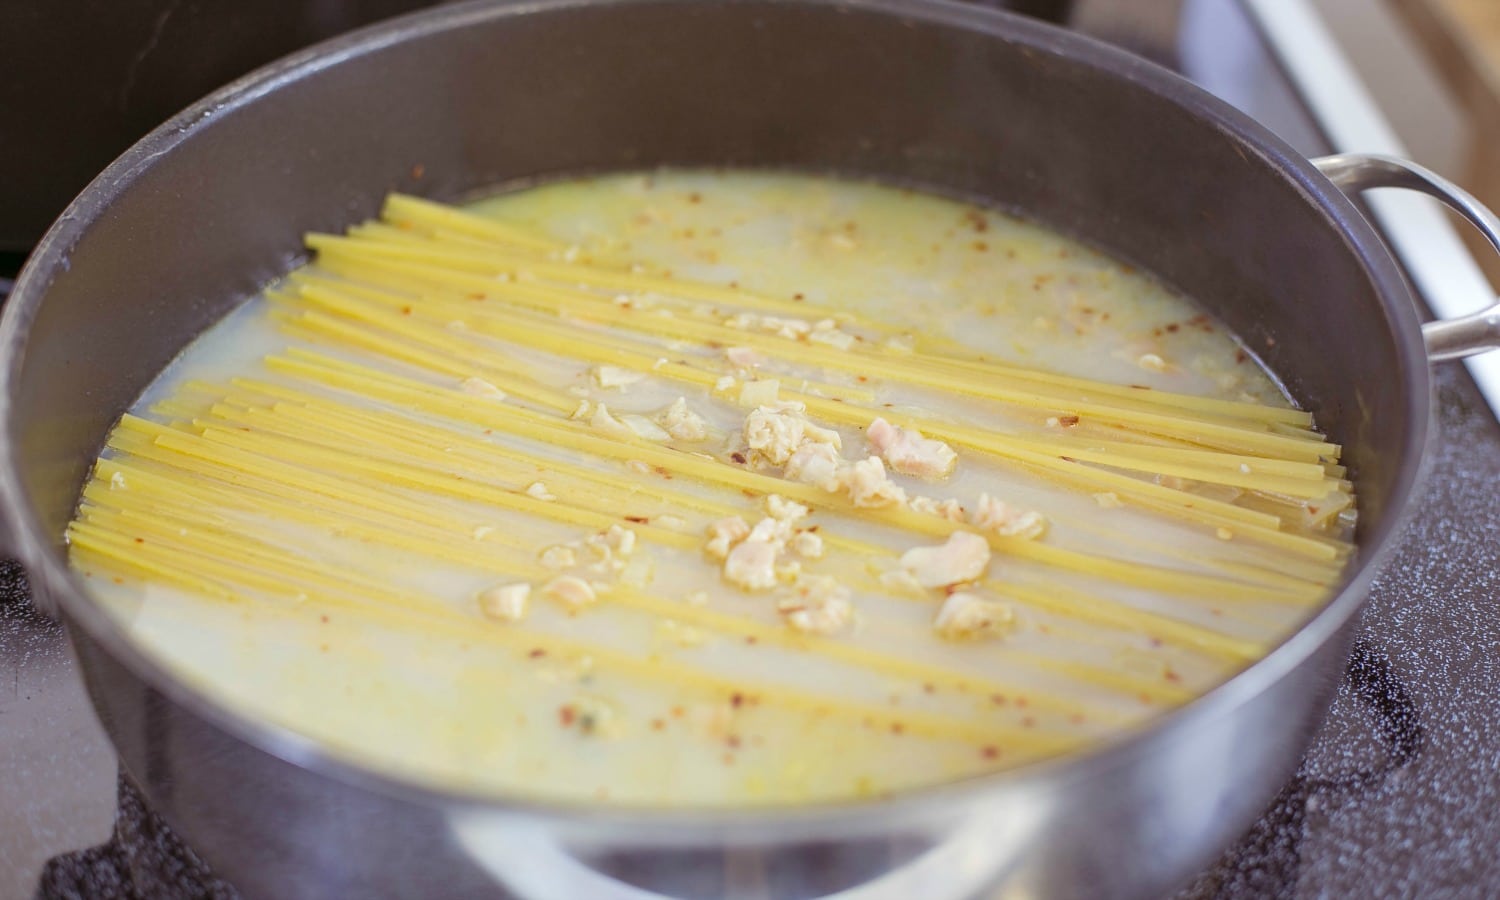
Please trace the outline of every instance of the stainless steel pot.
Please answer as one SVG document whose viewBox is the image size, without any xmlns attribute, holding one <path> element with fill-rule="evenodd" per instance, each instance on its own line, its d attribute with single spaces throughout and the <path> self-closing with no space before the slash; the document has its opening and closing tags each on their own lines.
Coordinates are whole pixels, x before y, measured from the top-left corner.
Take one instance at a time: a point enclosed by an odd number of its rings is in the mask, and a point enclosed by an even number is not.
<svg viewBox="0 0 1500 900">
<path fill-rule="evenodd" d="M 1259 126 L 1167 72 L 1112 49 L 1029 21 L 934 0 L 557 0 L 448 7 L 392 22 L 288 59 L 218 92 L 148 136 L 100 176 L 52 228 L 21 277 L 0 324 L 0 479 L 8 541 L 30 570 L 37 597 L 65 619 L 97 710 L 130 775 L 184 838 L 248 897 L 517 896 L 524 898 L 1146 896 L 1162 892 L 1208 861 L 1253 819 L 1288 775 L 1332 694 L 1364 594 L 1418 480 L 1429 421 L 1428 355 L 1408 288 L 1384 247 L 1339 187 L 1411 186 L 1447 199 L 1500 245 L 1500 223 L 1458 190 L 1410 164 L 1365 157 L 1306 162 Z M 789 166 L 866 174 L 1004 203 L 1155 272 L 1207 305 L 1260 353 L 1345 450 L 1361 498 L 1360 557 L 1335 598 L 1268 657 L 1202 698 L 1091 753 L 873 802 L 717 813 L 568 806 L 446 792 L 378 775 L 334 758 L 303 737 L 242 716 L 167 674 L 91 603 L 68 570 L 60 540 L 85 474 L 111 423 L 158 371 L 205 326 L 299 259 L 302 231 L 336 228 L 368 215 L 391 187 L 450 198 L 495 182 L 661 164 Z M 1434 359 L 1495 345 L 1499 320 L 1494 313 L 1428 327 Z"/>
</svg>

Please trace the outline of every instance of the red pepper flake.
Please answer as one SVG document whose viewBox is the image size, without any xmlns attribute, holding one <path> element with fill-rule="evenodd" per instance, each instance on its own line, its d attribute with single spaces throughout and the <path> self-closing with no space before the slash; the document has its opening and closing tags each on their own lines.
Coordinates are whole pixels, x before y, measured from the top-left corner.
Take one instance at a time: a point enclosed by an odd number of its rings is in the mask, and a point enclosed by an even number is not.
<svg viewBox="0 0 1500 900">
<path fill-rule="evenodd" d="M 858 383 L 867 383 L 869 380 L 868 376 L 864 375 L 859 375 L 855 377 Z"/>
<path fill-rule="evenodd" d="M 742 707 L 745 701 L 744 695 L 740 692 L 734 692 L 730 697 L 730 705 L 735 709 Z"/>
<path fill-rule="evenodd" d="M 409 304 L 401 308 L 401 313 L 408 316 L 412 314 L 412 308 Z"/>
<path fill-rule="evenodd" d="M 626 521 L 638 524 L 645 524 L 649 521 L 648 517 L 626 515 L 624 518 Z"/>
<path fill-rule="evenodd" d="M 1177 323 L 1171 323 L 1165 326 L 1165 330 L 1170 333 L 1176 333 L 1180 331 L 1180 325 Z"/>
<path fill-rule="evenodd" d="M 1070 722 L 1074 724 L 1082 724 L 1087 720 L 1083 713 L 1075 713 L 1070 716 Z"/>
<path fill-rule="evenodd" d="M 566 728 L 572 726 L 576 719 L 576 710 L 570 705 L 564 705 L 559 708 L 558 713 L 559 721 L 562 726 Z"/>
<path fill-rule="evenodd" d="M 799 302 L 805 301 L 805 295 L 799 292 L 793 295 L 793 300 Z"/>
<path fill-rule="evenodd" d="M 923 684 L 923 691 L 928 694 L 934 694 L 936 691 L 936 686 L 929 682 Z"/>
<path fill-rule="evenodd" d="M 741 747 L 742 742 L 740 737 L 735 734 L 731 734 L 726 737 L 726 743 L 729 747 L 737 749 Z"/>
<path fill-rule="evenodd" d="M 993 704 L 1004 706 L 1008 701 L 1005 695 L 996 693 L 990 695 L 990 699 Z"/>
<path fill-rule="evenodd" d="M 892 722 L 889 727 L 890 733 L 897 736 L 904 734 L 905 730 L 904 724 L 900 722 Z"/>
<path fill-rule="evenodd" d="M 733 753 L 727 752 L 722 755 L 721 759 L 725 765 L 733 765 L 735 761 L 735 757 Z"/>
<path fill-rule="evenodd" d="M 1023 728 L 1034 728 L 1036 724 L 1035 718 L 1031 716 L 1022 717 L 1021 724 Z"/>
<path fill-rule="evenodd" d="M 421 180 L 425 174 L 425 166 L 420 163 L 412 165 L 411 172 L 412 179 Z"/>
<path fill-rule="evenodd" d="M 542 648 L 534 648 L 528 652 L 528 658 L 535 659 L 541 658 L 547 655 L 547 651 Z"/>
<path fill-rule="evenodd" d="M 731 458 L 735 463 L 743 465 L 747 461 L 745 456 L 742 452 L 736 451 L 731 454 Z"/>
<path fill-rule="evenodd" d="M 1018 697 L 1016 700 L 1016 706 L 1023 708 L 1027 708 L 1029 705 L 1029 701 L 1024 697 Z"/>
<path fill-rule="evenodd" d="M 698 204 L 702 202 L 702 197 L 700 193 L 696 192 L 691 192 L 688 197 L 688 202 L 692 204 Z"/>
<path fill-rule="evenodd" d="M 972 245 L 973 249 L 978 252 L 987 252 L 989 248 L 988 244 L 983 241 L 975 241 Z"/>
<path fill-rule="evenodd" d="M 112 582 L 117 585 L 123 585 L 125 580 L 121 577 L 115 576 L 117 577 L 112 578 Z"/>
<path fill-rule="evenodd" d="M 999 749 L 993 745 L 983 747 L 980 752 L 982 757 L 986 759 L 992 760 L 999 757 Z"/>
<path fill-rule="evenodd" d="M 685 709 L 681 706 L 675 706 L 671 708 L 670 713 L 673 718 L 682 718 L 685 714 Z"/>
<path fill-rule="evenodd" d="M 1159 637 L 1152 636 L 1148 638 L 1148 645 L 1155 649 L 1163 646 L 1163 642 Z"/>
<path fill-rule="evenodd" d="M 650 724 L 652 729 L 655 731 L 663 731 L 667 725 L 663 719 L 657 718 L 652 720 Z"/>
<path fill-rule="evenodd" d="M 1181 675 L 1172 669 L 1168 669 L 1165 673 L 1165 680 L 1171 683 L 1180 683 L 1182 679 Z"/>
<path fill-rule="evenodd" d="M 142 544 L 145 542 L 143 537 L 137 537 L 133 539 L 137 544 Z"/>
<path fill-rule="evenodd" d="M 1061 427 L 1070 428 L 1079 424 L 1081 418 L 1077 415 L 1065 415 L 1058 417 L 1058 422 Z"/>
<path fill-rule="evenodd" d="M 667 480 L 672 480 L 674 476 L 669 470 L 662 466 L 654 466 L 654 471 L 664 479 Z"/>
<path fill-rule="evenodd" d="M 758 638 L 754 636 L 748 636 L 744 639 L 746 644 L 750 645 L 754 645 L 758 643 Z"/>
<path fill-rule="evenodd" d="M 1248 359 L 1248 356 L 1243 349 L 1237 349 L 1235 353 L 1235 359 L 1236 363 L 1241 364 L 1245 363 Z"/>
<path fill-rule="evenodd" d="M 329 623 L 330 620 L 328 615 L 324 614 L 325 615 L 320 615 L 320 621 L 323 623 Z"/>
</svg>

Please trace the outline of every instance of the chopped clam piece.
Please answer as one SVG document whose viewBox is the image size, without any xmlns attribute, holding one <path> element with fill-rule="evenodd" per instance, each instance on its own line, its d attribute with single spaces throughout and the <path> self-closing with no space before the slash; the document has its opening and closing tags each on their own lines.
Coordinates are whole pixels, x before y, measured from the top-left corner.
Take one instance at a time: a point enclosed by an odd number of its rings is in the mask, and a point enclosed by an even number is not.
<svg viewBox="0 0 1500 900">
<path fill-rule="evenodd" d="M 903 505 L 906 501 L 906 494 L 903 488 L 889 480 L 882 459 L 872 456 L 842 469 L 832 480 L 822 485 L 827 491 L 846 491 L 850 500 L 856 507 L 877 508 Z"/>
<path fill-rule="evenodd" d="M 983 575 L 990 561 L 991 553 L 988 541 L 976 534 L 965 531 L 955 531 L 943 545 L 932 547 L 916 547 L 905 552 L 900 559 L 900 567 L 909 572 L 920 585 L 927 588 L 938 588 L 973 581 Z"/>
<path fill-rule="evenodd" d="M 799 631 L 827 635 L 843 630 L 853 620 L 853 607 L 850 601 L 850 590 L 832 577 L 804 575 L 797 579 L 791 596 L 778 601 L 778 609 L 789 627 Z"/>
<path fill-rule="evenodd" d="M 525 617 L 532 585 L 521 582 L 492 587 L 480 592 L 476 598 L 480 611 L 488 618 L 503 621 L 518 621 Z"/>
<path fill-rule="evenodd" d="M 957 454 L 944 442 L 923 437 L 919 431 L 893 425 L 882 418 L 876 417 L 867 428 L 866 435 L 871 445 L 895 472 L 928 480 L 937 480 L 949 476 L 956 466 Z"/>
<path fill-rule="evenodd" d="M 1032 510 L 1020 510 L 986 493 L 981 493 L 970 520 L 975 527 L 1001 535 L 1033 539 L 1040 536 L 1046 529 L 1047 521 L 1039 512 Z"/>
<path fill-rule="evenodd" d="M 933 624 L 934 629 L 941 637 L 952 640 L 990 639 L 1000 637 L 1012 631 L 1015 626 L 1014 611 L 1009 605 L 998 601 L 987 600 L 973 593 L 958 591 L 948 596 L 936 615 Z"/>
<path fill-rule="evenodd" d="M 882 587 L 896 594 L 912 598 L 929 599 L 928 589 L 923 587 L 910 572 L 903 569 L 895 569 L 880 574 L 878 580 Z"/>
<path fill-rule="evenodd" d="M 856 341 L 855 336 L 841 330 L 833 319 L 823 319 L 816 323 L 808 337 L 811 342 L 832 346 L 841 350 L 848 350 Z"/>
<path fill-rule="evenodd" d="M 727 361 L 738 368 L 752 368 L 758 366 L 764 361 L 764 357 L 757 351 L 752 348 L 735 346 L 726 348 L 724 354 Z"/>
<path fill-rule="evenodd" d="M 646 376 L 638 372 L 610 365 L 599 365 L 592 368 L 592 376 L 594 381 L 600 388 L 609 389 L 626 387 L 644 380 Z"/>
<path fill-rule="evenodd" d="M 813 425 L 797 414 L 775 410 L 761 405 L 746 416 L 742 433 L 747 446 L 773 464 L 784 465 L 789 461 L 794 452 L 807 443 L 826 444 L 836 450 L 840 445 L 839 436 L 836 432 Z"/>
<path fill-rule="evenodd" d="M 794 532 L 794 524 L 790 521 L 777 519 L 769 516 L 761 519 L 753 528 L 747 540 L 757 540 L 773 545 L 778 551 L 782 550 Z"/>
<path fill-rule="evenodd" d="M 621 556 L 629 556 L 633 551 L 637 542 L 637 535 L 635 531 L 620 525 L 611 525 L 602 535 L 603 539 L 608 547 Z"/>
<path fill-rule="evenodd" d="M 774 587 L 778 581 L 776 569 L 777 549 L 773 543 L 762 540 L 747 538 L 734 546 L 728 553 L 723 566 L 723 575 L 726 580 L 748 591 L 761 591 Z"/>
<path fill-rule="evenodd" d="M 463 392 L 470 395 L 504 400 L 507 396 L 505 392 L 493 384 L 477 377 L 468 377 L 459 385 Z"/>
<path fill-rule="evenodd" d="M 580 577 L 569 575 L 564 575 L 555 578 L 546 583 L 541 590 L 543 596 L 572 610 L 582 609 L 596 602 L 597 594 L 592 584 Z"/>
<path fill-rule="evenodd" d="M 635 414 L 623 414 L 617 418 L 638 437 L 647 440 L 662 442 L 669 440 L 671 436 L 668 432 L 646 417 Z"/>
<path fill-rule="evenodd" d="M 793 452 L 786 462 L 783 474 L 788 479 L 808 484 L 822 484 L 834 478 L 838 472 L 842 460 L 837 450 L 832 445 L 824 443 L 804 443 Z"/>
<path fill-rule="evenodd" d="M 738 401 L 744 406 L 767 408 L 778 402 L 780 383 L 776 378 L 743 382 Z"/>
<path fill-rule="evenodd" d="M 708 529 L 708 541 L 704 549 L 709 556 L 716 559 L 724 559 L 728 554 L 732 545 L 748 537 L 751 530 L 747 522 L 738 515 L 721 519 L 711 524 Z"/>
<path fill-rule="evenodd" d="M 765 508 L 767 515 L 776 520 L 794 523 L 808 516 L 810 511 L 808 507 L 798 502 L 789 500 L 777 494 L 771 494 L 765 498 Z"/>
<path fill-rule="evenodd" d="M 807 531 L 801 531 L 794 536 L 790 545 L 793 552 L 806 559 L 820 559 L 825 552 L 823 539 L 818 533 Z"/>
<path fill-rule="evenodd" d="M 705 420 L 698 414 L 688 409 L 685 397 L 679 397 L 657 417 L 657 423 L 674 439 L 689 442 L 699 442 L 705 440 L 708 436 Z"/>
<path fill-rule="evenodd" d="M 552 545 L 543 550 L 539 556 L 539 560 L 542 565 L 551 569 L 563 569 L 577 565 L 577 557 L 573 548 L 563 545 Z"/>
<path fill-rule="evenodd" d="M 634 430 L 611 414 L 606 404 L 601 402 L 595 408 L 590 419 L 590 426 L 596 430 L 620 440 L 631 440 L 637 436 Z"/>
<path fill-rule="evenodd" d="M 952 498 L 939 501 L 934 498 L 923 496 L 915 496 L 910 499 L 909 507 L 914 511 L 935 516 L 954 522 L 963 522 L 965 518 L 965 509 L 958 500 Z"/>
</svg>

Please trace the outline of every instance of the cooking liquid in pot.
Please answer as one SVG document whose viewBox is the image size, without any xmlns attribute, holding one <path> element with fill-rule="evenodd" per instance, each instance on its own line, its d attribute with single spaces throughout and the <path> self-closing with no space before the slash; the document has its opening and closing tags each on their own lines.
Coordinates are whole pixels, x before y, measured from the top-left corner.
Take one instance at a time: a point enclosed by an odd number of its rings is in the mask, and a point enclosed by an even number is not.
<svg viewBox="0 0 1500 900">
<path fill-rule="evenodd" d="M 70 532 L 73 561 L 104 606 L 178 675 L 241 710 L 320 740 L 345 757 L 430 782 L 553 798 L 680 806 L 771 804 L 867 796 L 963 777 L 1085 747 L 1194 697 L 1264 653 L 1323 600 L 1345 564 L 1352 510 L 1336 453 L 1220 325 L 1146 275 L 1051 232 L 989 209 L 877 184 L 762 172 L 661 172 L 577 180 L 503 194 L 461 212 L 398 197 L 381 223 L 311 240 L 320 259 L 194 342 L 113 432 Z"/>
</svg>

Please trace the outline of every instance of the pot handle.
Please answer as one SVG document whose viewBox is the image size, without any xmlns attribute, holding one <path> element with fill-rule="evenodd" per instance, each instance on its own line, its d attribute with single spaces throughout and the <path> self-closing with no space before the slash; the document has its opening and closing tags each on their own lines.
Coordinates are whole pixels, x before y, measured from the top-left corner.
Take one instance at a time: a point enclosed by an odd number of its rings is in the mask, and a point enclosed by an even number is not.
<svg viewBox="0 0 1500 900">
<path fill-rule="evenodd" d="M 1368 154 L 1340 154 L 1312 159 L 1313 164 L 1341 190 L 1359 192 L 1379 188 L 1404 188 L 1418 191 L 1440 200 L 1476 227 L 1496 250 L 1500 252 L 1500 219 L 1482 203 L 1458 185 L 1415 163 L 1391 156 Z M 1429 359 L 1434 362 L 1458 359 L 1500 347 L 1500 303 L 1493 303 L 1483 310 L 1451 319 L 1429 322 L 1421 328 Z"/>
</svg>

